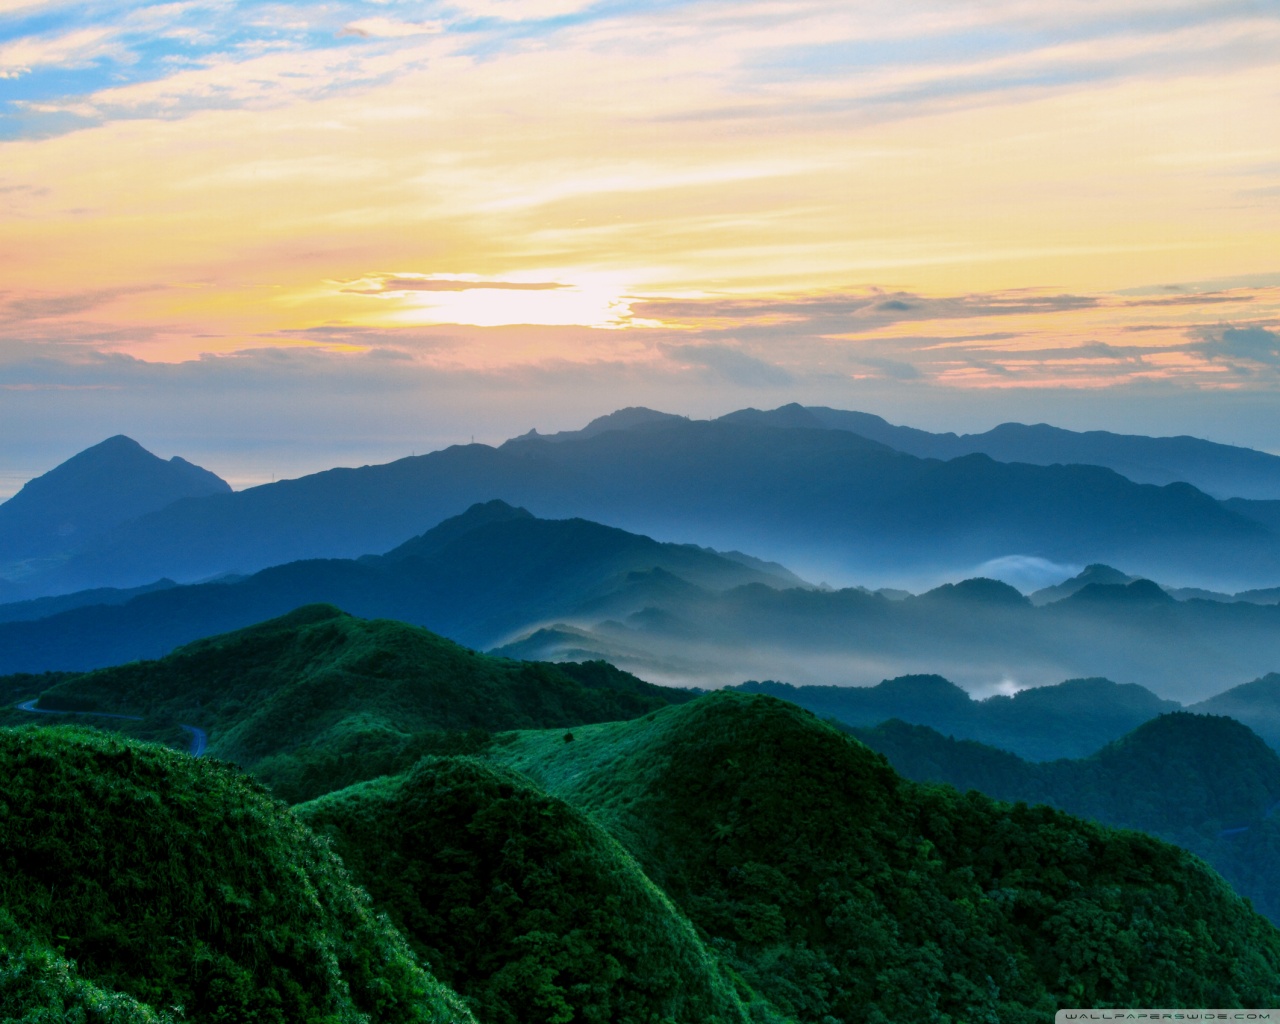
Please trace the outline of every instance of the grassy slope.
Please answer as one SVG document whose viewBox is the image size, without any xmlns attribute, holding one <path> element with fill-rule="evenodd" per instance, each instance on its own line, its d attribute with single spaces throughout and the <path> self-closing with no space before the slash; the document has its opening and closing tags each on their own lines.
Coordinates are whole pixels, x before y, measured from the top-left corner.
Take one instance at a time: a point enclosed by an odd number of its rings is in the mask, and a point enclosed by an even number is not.
<svg viewBox="0 0 1280 1024">
<path fill-rule="evenodd" d="M 56 1010 L 79 1006 L 89 1020 L 146 1020 L 180 1006 L 188 1019 L 256 1024 L 381 1021 L 463 1023 L 472 1019 L 453 993 L 422 969 L 395 930 L 373 914 L 333 853 L 262 789 L 226 766 L 86 729 L 0 729 L 0 944 L 0 1008 L 33 1012 L 44 1002 L 54 1020 Z"/>
<path fill-rule="evenodd" d="M 142 724 L 111 722 L 140 736 L 184 744 L 181 722 L 206 728 L 211 754 L 247 766 L 287 801 L 306 799 L 359 780 L 408 768 L 424 753 L 463 753 L 483 748 L 485 731 L 563 726 L 630 718 L 673 702 L 691 699 L 689 692 L 650 685 L 606 665 L 564 666 L 517 662 L 478 654 L 423 629 L 387 620 L 358 620 L 330 606 L 312 605 L 253 627 L 190 644 L 157 661 L 138 662 L 64 679 L 43 693 L 42 708 L 85 708 L 143 716 Z M 30 719 L 11 711 L 1 725 Z"/>
<path fill-rule="evenodd" d="M 749 982 L 802 1022 L 850 1018 L 878 1022 L 969 1020 L 1038 1021 L 1062 1005 L 1263 1005 L 1280 995 L 1280 935 L 1203 864 L 1183 851 L 1142 835 L 1115 831 L 1043 807 L 1005 806 L 980 795 L 910 783 L 896 775 L 882 757 L 794 706 L 766 697 L 721 692 L 632 721 L 575 729 L 572 744 L 555 733 L 524 733 L 493 749 L 502 760 L 604 823 Z"/>
<path fill-rule="evenodd" d="M 406 774 L 363 783 L 296 808 L 301 819 L 329 838 L 354 874 L 444 980 L 469 999 L 478 1018 L 488 1024 L 553 1024 L 566 1021 L 677 1022 L 684 1024 L 745 1024 L 748 1017 L 737 992 L 684 918 L 612 838 L 580 812 L 541 791 L 515 772 L 471 758 L 426 758 Z"/>
</svg>

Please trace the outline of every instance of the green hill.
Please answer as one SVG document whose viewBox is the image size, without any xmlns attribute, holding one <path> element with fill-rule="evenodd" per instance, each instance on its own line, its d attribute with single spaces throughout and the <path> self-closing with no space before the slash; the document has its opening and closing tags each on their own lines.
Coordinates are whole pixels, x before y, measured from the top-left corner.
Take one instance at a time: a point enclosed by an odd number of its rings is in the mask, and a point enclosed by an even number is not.
<svg viewBox="0 0 1280 1024">
<path fill-rule="evenodd" d="M 883 1022 L 966 1020 L 1041 1021 L 1061 1006 L 1249 1006 L 1280 997 L 1280 935 L 1201 861 L 1184 851 L 1140 834 L 1111 830 L 1046 807 L 1001 804 L 979 794 L 914 784 L 899 777 L 879 755 L 794 706 L 768 697 L 722 692 L 633 721 L 576 728 L 572 744 L 553 733 L 523 733 L 492 754 L 593 816 L 615 834 L 731 966 L 782 1010 L 801 1021 L 848 1020 Z"/>
<path fill-rule="evenodd" d="M 891 720 L 873 729 L 850 729 L 853 734 L 886 756 L 896 769 L 916 781 L 947 783 L 962 790 L 975 789 L 999 799 L 1045 803 L 1114 826 L 1137 829 L 1177 844 L 1204 858 L 1274 923 L 1280 921 L 1280 820 L 1271 814 L 1280 798 L 1280 757 L 1246 726 L 1227 717 L 1175 712 L 1151 720 L 1087 758 L 1034 763 L 979 743 L 950 739 L 926 727 Z"/>
<path fill-rule="evenodd" d="M 512 661 L 476 653 L 420 628 L 393 621 L 356 619 L 330 606 L 312 605 L 253 627 L 190 644 L 157 661 L 137 662 L 62 679 L 42 693 L 38 708 L 92 710 L 142 717 L 141 723 L 114 722 L 137 736 L 186 746 L 180 724 L 199 726 L 209 733 L 209 753 L 249 768 L 282 798 L 293 803 L 360 780 L 406 769 L 425 753 L 471 753 L 486 746 L 489 731 L 566 726 L 630 718 L 694 696 L 687 691 L 651 685 L 601 663 L 560 666 Z M 14 724 L 31 718 L 10 710 L 0 724 Z"/>
<path fill-rule="evenodd" d="M 746 1024 L 748 1017 L 737 993 L 689 924 L 614 840 L 582 813 L 544 793 L 513 771 L 470 758 L 426 758 L 405 774 L 357 785 L 296 808 L 301 819 L 330 839 L 347 865 L 442 980 L 466 997 L 484 1024 L 550 1024 L 569 1021 L 678 1022 L 685 1024 Z"/>
<path fill-rule="evenodd" d="M 367 1022 L 473 1022 L 455 995 L 422 968 L 395 929 L 373 913 L 334 854 L 256 784 L 223 764 L 96 732 L 64 728 L 0 730 L 0 1009 L 6 1020 L 148 1021 L 173 1019 L 260 1024 Z"/>
</svg>

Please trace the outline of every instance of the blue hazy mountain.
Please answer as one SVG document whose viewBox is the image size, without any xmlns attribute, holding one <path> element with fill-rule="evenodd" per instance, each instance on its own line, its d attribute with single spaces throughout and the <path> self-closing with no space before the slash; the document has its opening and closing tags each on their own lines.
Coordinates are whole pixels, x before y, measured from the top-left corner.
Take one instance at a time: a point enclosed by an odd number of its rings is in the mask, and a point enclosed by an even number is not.
<svg viewBox="0 0 1280 1024">
<path fill-rule="evenodd" d="M 534 660 L 564 661 L 600 658 L 647 677 L 707 688 L 761 678 L 868 685 L 887 677 L 942 671 L 968 689 L 980 689 L 1008 679 L 1025 688 L 1070 678 L 1103 677 L 1144 685 L 1168 699 L 1201 700 L 1222 689 L 1225 681 L 1255 678 L 1280 665 L 1280 606 L 1175 599 L 1151 581 L 1085 585 L 1065 599 L 1039 607 L 1004 582 L 978 578 L 945 585 L 918 596 L 812 588 L 782 567 L 741 554 L 670 544 L 582 519 L 546 520 L 497 500 L 482 503 L 377 557 L 298 560 L 242 578 L 137 593 L 90 592 L 0 608 L 0 673 L 82 669 L 165 653 L 179 644 L 287 612 L 302 604 L 329 601 L 362 616 L 392 618 L 423 625 L 470 646 Z M 41 604 L 67 610 L 35 620 L 30 611 Z"/>
<path fill-rule="evenodd" d="M 1229 716 L 1245 724 L 1275 748 L 1280 750 L 1280 674 L 1269 673 L 1250 682 L 1231 688 L 1197 704 L 1192 705 L 1189 709 L 1198 713 Z"/>
<path fill-rule="evenodd" d="M 1256 678 L 1280 666 L 1280 606 L 1176 599 L 1151 581 L 1090 585 L 1063 600 L 1037 607 L 1011 587 L 992 580 L 972 580 L 897 599 L 859 589 L 807 590 L 745 586 L 715 594 L 690 591 L 651 595 L 642 610 L 628 615 L 587 616 L 548 622 L 500 649 L 508 656 L 557 661 L 602 658 L 643 676 L 714 686 L 735 684 L 744 679 L 776 679 L 798 684 L 839 684 L 854 693 L 885 678 L 943 672 L 967 691 L 987 691 L 1001 683 L 1016 688 L 1041 687 L 1064 679 L 1102 677 L 1143 686 L 1164 698 L 1187 702 L 1203 700 L 1236 680 Z"/>
<path fill-rule="evenodd" d="M 148 589 L 128 599 L 78 607 L 35 621 L 0 621 L 0 673 L 90 668 L 164 655 L 178 645 L 287 613 L 300 605 L 327 601 L 361 616 L 396 619 L 430 628 L 471 647 L 490 647 L 551 617 L 629 615 L 664 595 L 688 592 L 710 595 L 745 585 L 805 588 L 806 583 L 782 567 L 736 553 L 726 555 L 690 545 L 661 544 L 649 538 L 582 520 L 542 520 L 498 500 L 475 506 L 383 555 L 351 560 L 304 560 L 271 568 L 244 579 Z M 78 594 L 43 600 L 53 604 L 91 600 Z"/>
<path fill-rule="evenodd" d="M 1045 587 L 1030 594 L 1029 598 L 1033 604 L 1040 605 L 1048 604 L 1071 596 L 1091 585 L 1111 586 L 1132 584 L 1138 582 L 1138 578 L 1113 567 L 1102 564 L 1090 564 L 1075 576 L 1057 584 Z M 1259 604 L 1280 604 L 1280 587 L 1259 588 L 1233 593 L 1214 591 L 1203 588 L 1161 586 L 1165 593 L 1177 600 L 1199 599 L 1222 602 L 1245 602 Z"/>
<path fill-rule="evenodd" d="M 123 604 L 142 594 L 168 589 L 179 585 L 170 580 L 164 578 L 146 586 L 125 589 L 115 588 L 100 588 L 75 592 L 68 594 L 16 601 L 0 604 L 0 623 L 7 622 L 32 621 L 53 616 L 65 611 L 88 606 L 115 605 Z"/>
<path fill-rule="evenodd" d="M 232 493 L 228 484 L 216 475 L 177 456 L 165 461 L 124 435 L 117 435 L 81 452 L 26 485 L 0 507 L 0 564 L 48 556 L 79 547 L 112 527 L 163 508 L 180 499 Z"/>
<path fill-rule="evenodd" d="M 891 719 L 933 729 L 944 735 L 979 742 L 1037 761 L 1086 756 L 1158 715 L 1181 710 L 1179 703 L 1162 699 L 1140 685 L 1115 683 L 1105 679 L 1074 679 L 1054 685 L 1025 689 L 1011 696 L 997 695 L 980 701 L 972 699 L 967 692 L 939 675 L 897 677 L 871 687 L 799 686 L 773 682 L 748 682 L 733 688 L 746 692 L 764 693 L 794 702 L 822 717 L 834 719 L 850 727 L 872 727 Z"/>
<path fill-rule="evenodd" d="M 995 558 L 1017 553 L 1064 563 L 1111 562 L 1148 576 L 1217 587 L 1270 586 L 1280 577 L 1280 536 L 1187 484 L 1141 485 L 1099 466 L 1002 463 L 977 453 L 946 461 L 909 455 L 845 430 L 631 414 L 618 426 L 555 439 L 527 435 L 498 446 L 459 446 L 381 466 L 334 470 L 238 492 L 188 499 L 120 525 L 30 583 L 49 593 L 104 586 L 137 587 L 163 577 L 187 581 L 306 558 L 349 557 L 389 549 L 460 508 L 496 497 L 545 517 L 581 517 L 669 540 L 692 540 L 721 549 L 747 550 L 816 576 L 817 570 L 847 577 L 960 573 Z"/>
<path fill-rule="evenodd" d="M 1098 431 L 1077 432 L 1042 424 L 1005 423 L 981 434 L 934 433 L 891 423 L 873 414 L 794 404 L 770 411 L 744 410 L 725 416 L 726 420 L 790 427 L 839 429 L 875 440 L 893 449 L 920 457 L 947 460 L 980 453 L 998 461 L 1028 463 L 1037 465 L 1082 464 L 1107 467 L 1136 482 L 1156 484 L 1187 482 L 1218 498 L 1280 499 L 1280 457 L 1248 448 L 1216 443 L 1190 436 L 1153 437 Z"/>
<path fill-rule="evenodd" d="M 285 613 L 302 604 L 329 601 L 362 616 L 392 618 L 422 625 L 475 648 L 499 647 L 505 656 L 554 661 L 600 658 L 650 678 L 709 688 L 758 678 L 868 686 L 888 677 L 943 671 L 967 689 L 984 689 L 1000 681 L 1035 687 L 1068 678 L 1104 677 L 1145 686 L 1166 698 L 1195 702 L 1220 691 L 1226 681 L 1255 678 L 1280 666 L 1280 606 L 1176 599 L 1153 582 L 1120 574 L 1088 577 L 1128 579 L 1127 583 L 1087 583 L 1064 599 L 1038 607 L 1006 583 L 978 578 L 941 586 L 918 596 L 813 588 L 780 566 L 741 554 L 670 544 L 582 519 L 546 520 L 497 500 L 473 507 L 383 555 L 294 561 L 241 578 L 141 592 L 87 592 L 0 608 L 0 673 L 82 669 L 165 653 L 182 643 Z M 35 620 L 32 608 L 67 609 Z"/>
</svg>

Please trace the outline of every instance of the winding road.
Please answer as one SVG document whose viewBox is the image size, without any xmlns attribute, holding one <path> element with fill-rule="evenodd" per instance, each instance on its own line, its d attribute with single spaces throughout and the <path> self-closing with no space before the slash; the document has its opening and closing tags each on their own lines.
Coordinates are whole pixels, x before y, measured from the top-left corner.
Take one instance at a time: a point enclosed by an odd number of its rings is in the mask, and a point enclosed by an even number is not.
<svg viewBox="0 0 1280 1024">
<path fill-rule="evenodd" d="M 63 714 L 102 717 L 124 720 L 141 721 L 143 717 L 112 713 L 92 711 L 70 711 L 43 709 L 35 706 L 39 697 L 14 705 L 17 710 L 30 713 L 56 715 Z M 181 728 L 192 735 L 189 751 L 192 757 L 199 758 L 204 754 L 208 743 L 207 733 L 201 728 L 186 724 L 181 724 Z"/>
</svg>

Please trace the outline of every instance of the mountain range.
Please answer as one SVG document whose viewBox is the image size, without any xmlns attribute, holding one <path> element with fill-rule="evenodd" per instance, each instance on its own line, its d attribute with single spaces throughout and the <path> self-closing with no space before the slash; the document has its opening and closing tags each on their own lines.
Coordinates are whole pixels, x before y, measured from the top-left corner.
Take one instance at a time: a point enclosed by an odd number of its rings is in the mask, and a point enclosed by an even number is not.
<svg viewBox="0 0 1280 1024">
<path fill-rule="evenodd" d="M 1103 678 L 1079 679 L 976 699 L 949 680 L 936 675 L 898 677 L 871 687 L 799 686 L 784 683 L 749 681 L 730 689 L 770 695 L 796 703 L 819 716 L 856 729 L 870 728 L 890 720 L 928 729 L 956 741 L 979 743 L 1029 761 L 1050 761 L 1086 757 L 1150 721 L 1175 712 L 1228 717 L 1240 723 L 1280 754 L 1280 675 L 1271 674 L 1184 707 L 1135 684 L 1119 684 Z"/>
<path fill-rule="evenodd" d="M 393 618 L 429 628 L 474 648 L 540 661 L 605 660 L 652 680 L 711 688 L 752 678 L 864 686 L 897 676 L 943 671 L 965 689 L 981 692 L 995 685 L 1042 686 L 1068 678 L 1105 677 L 1145 686 L 1166 698 L 1189 703 L 1218 693 L 1235 681 L 1263 676 L 1280 666 L 1280 606 L 1176 597 L 1152 582 L 1105 569 L 1128 583 L 1100 583 L 1104 568 L 1093 566 L 1059 591 L 1067 596 L 1039 606 L 1006 584 L 977 577 L 920 594 L 812 587 L 779 565 L 740 554 L 667 543 L 581 519 L 544 520 L 499 501 L 480 504 L 382 555 L 348 559 L 305 560 L 214 582 L 182 586 L 165 581 L 136 591 L 92 591 L 0 607 L 0 672 L 81 670 L 165 654 L 180 644 L 322 601 L 364 616 Z M 37 618 L 39 610 L 67 609 Z"/>
<path fill-rule="evenodd" d="M 924 458 L 844 428 L 855 424 L 875 434 L 862 414 L 785 407 L 768 414 L 745 410 L 714 421 L 694 421 L 644 410 L 622 411 L 568 435 L 527 435 L 498 446 L 458 446 L 384 465 L 335 470 L 237 492 L 189 496 L 66 544 L 45 564 L 10 561 L 1 574 L 26 586 L 29 597 L 100 587 L 131 588 L 167 578 L 185 582 L 307 558 L 350 557 L 386 551 L 463 507 L 498 498 L 546 517 L 582 517 L 653 536 L 741 550 L 784 562 L 815 578 L 901 580 L 954 575 L 1013 554 L 1067 564 L 1122 563 L 1141 575 L 1226 591 L 1274 585 L 1280 574 L 1280 514 L 1265 500 L 1235 498 L 1223 503 L 1185 482 L 1137 483 L 1102 465 L 1059 464 L 1060 448 L 1044 447 L 1039 463 L 997 461 L 982 452 Z M 1230 463 L 1271 465 L 1275 458 L 1243 449 L 1209 448 Z M 1182 477 L 1194 477 L 1195 460 L 1170 458 Z M 11 550 L 22 534 L 9 531 L 4 542 Z"/>
<path fill-rule="evenodd" d="M 34 724 L 0 731 L 0 772 L 12 813 L 0 817 L 0 964 L 15 983 L 0 987 L 0 1010 L 17 1017 L 41 1006 L 64 1015 L 82 1007 L 128 1022 L 233 1013 L 241 1020 L 438 1021 L 674 1020 L 678 1024 L 822 1024 L 833 1020 L 997 1020 L 1028 1024 L 1067 1004 L 1266 1005 L 1280 996 L 1280 935 L 1198 858 L 1158 840 L 1054 811 L 903 780 L 880 755 L 793 705 L 758 693 L 671 694 L 603 666 L 522 666 L 470 652 L 414 628 L 311 608 L 147 662 L 61 680 L 36 705 L 139 717 L 96 720 L 109 728 L 160 733 L 177 721 L 208 730 L 210 750 L 247 758 L 274 789 L 309 777 L 323 793 L 289 811 L 228 764 L 61 724 L 59 715 L 7 711 Z M 414 759 L 366 757 L 389 735 Z M 554 714 L 555 728 L 519 727 L 518 718 Z M 348 761 L 316 762 L 317 741 Z M 357 781 L 332 790 L 344 762 Z"/>
<path fill-rule="evenodd" d="M 842 430 L 875 440 L 895 450 L 923 458 L 947 460 L 980 453 L 1000 462 L 1042 465 L 1071 464 L 1104 466 L 1135 482 L 1162 485 L 1184 481 L 1217 498 L 1280 500 L 1280 457 L 1252 449 L 1211 442 L 1191 436 L 1159 437 L 1120 434 L 1098 430 L 1078 432 L 1042 424 L 1003 423 L 986 432 L 974 434 L 936 433 L 888 423 L 884 418 L 866 413 L 792 404 L 769 412 L 743 409 L 724 418 L 767 423 L 774 425 Z"/>
<path fill-rule="evenodd" d="M 630 614 L 667 594 L 714 593 L 741 586 L 806 587 L 806 583 L 782 567 L 735 552 L 724 554 L 690 545 L 667 544 L 584 520 L 542 520 L 497 500 L 475 506 L 381 556 L 366 556 L 356 560 L 305 560 L 271 568 L 250 576 L 188 586 L 160 585 L 129 591 L 94 592 L 26 602 L 0 613 L 0 672 L 84 669 L 163 655 L 180 644 L 279 615 L 305 604 L 328 601 L 363 616 L 392 618 L 426 626 L 472 647 L 490 647 L 544 621 L 563 616 L 605 617 Z M 61 605 L 68 609 L 32 621 L 31 609 Z"/>
<path fill-rule="evenodd" d="M 745 678 L 864 687 L 888 677 L 944 672 L 967 691 L 1038 687 L 1069 678 L 1104 677 L 1145 686 L 1164 698 L 1187 702 L 1204 699 L 1237 681 L 1264 675 L 1280 665 L 1280 606 L 1194 599 L 1179 601 L 1154 582 L 1140 579 L 1128 584 L 1089 584 L 1062 600 L 1038 607 L 1012 587 L 994 580 L 977 578 L 944 585 L 917 596 L 868 592 L 860 589 L 827 590 L 744 586 L 716 594 L 688 590 L 656 597 L 627 617 L 569 619 L 548 624 L 496 649 L 502 655 L 550 660 L 602 658 L 650 678 L 694 681 L 703 686 L 731 685 Z"/>
</svg>

